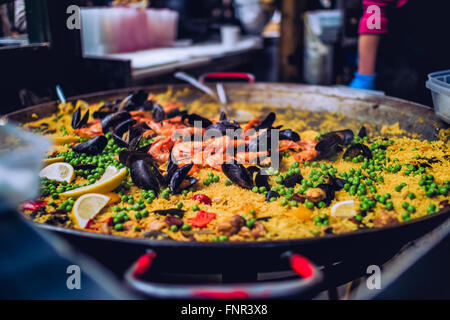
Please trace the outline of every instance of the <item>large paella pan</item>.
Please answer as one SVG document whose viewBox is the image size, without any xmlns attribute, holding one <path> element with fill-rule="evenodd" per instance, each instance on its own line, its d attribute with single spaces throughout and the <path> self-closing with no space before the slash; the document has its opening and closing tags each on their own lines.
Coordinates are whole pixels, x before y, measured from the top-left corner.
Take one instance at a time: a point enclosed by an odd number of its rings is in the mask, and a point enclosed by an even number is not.
<svg viewBox="0 0 450 320">
<path fill-rule="evenodd" d="M 78 243 L 90 243 L 90 249 L 107 245 L 126 255 L 120 248 L 134 247 L 136 251 L 148 246 L 159 249 L 173 270 L 181 267 L 170 262 L 183 259 L 185 269 L 220 271 L 234 265 L 229 256 L 238 255 L 243 267 L 258 270 L 271 269 L 280 264 L 275 260 L 268 262 L 267 258 L 288 249 L 300 251 L 319 263 L 332 262 L 356 253 L 360 248 L 396 247 L 430 229 L 448 215 L 448 190 L 450 186 L 449 148 L 445 129 L 428 108 L 401 100 L 336 89 L 307 86 L 255 84 L 225 86 L 235 112 L 234 119 L 222 112 L 220 106 L 183 86 L 142 88 L 97 94 L 73 99 L 70 103 L 40 105 L 9 115 L 9 119 L 23 123 L 26 128 L 49 136 L 57 144 L 49 153 L 41 172 L 42 196 L 37 201 L 24 204 L 23 209 L 26 215 L 47 228 L 61 232 Z"/>
</svg>

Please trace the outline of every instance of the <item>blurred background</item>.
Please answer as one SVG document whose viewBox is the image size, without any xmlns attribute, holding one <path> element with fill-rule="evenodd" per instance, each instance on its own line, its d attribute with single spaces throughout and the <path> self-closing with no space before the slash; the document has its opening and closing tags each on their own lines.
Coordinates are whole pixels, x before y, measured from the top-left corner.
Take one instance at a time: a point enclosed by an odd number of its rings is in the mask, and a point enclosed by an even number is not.
<svg viewBox="0 0 450 320">
<path fill-rule="evenodd" d="M 67 96 L 90 92 L 131 86 L 174 82 L 173 72 L 182 70 L 197 76 L 207 72 L 230 71 L 248 72 L 255 75 L 256 81 L 305 83 L 327 85 L 349 85 L 357 68 L 358 23 L 363 11 L 362 0 L 114 0 L 0 0 L 0 34 L 1 114 L 37 103 L 55 99 L 54 86 L 60 84 Z M 375 89 L 390 95 L 422 103 L 431 106 L 431 95 L 424 85 L 428 73 L 448 68 L 449 49 L 446 22 L 448 1 L 428 1 L 410 0 L 407 4 L 389 11 L 389 32 L 381 37 L 376 68 L 377 74 Z M 68 23 L 76 27 L 79 11 L 67 11 L 72 4 L 80 7 L 81 29 L 68 27 Z"/>
</svg>

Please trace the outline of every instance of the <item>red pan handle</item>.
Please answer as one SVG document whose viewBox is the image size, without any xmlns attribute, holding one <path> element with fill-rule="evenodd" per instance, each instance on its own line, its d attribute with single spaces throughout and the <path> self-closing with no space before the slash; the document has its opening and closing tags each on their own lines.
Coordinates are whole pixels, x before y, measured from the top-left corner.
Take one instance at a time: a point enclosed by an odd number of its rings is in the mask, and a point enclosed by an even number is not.
<svg viewBox="0 0 450 320">
<path fill-rule="evenodd" d="M 253 83 L 255 82 L 255 78 L 253 74 L 248 73 L 236 72 L 218 72 L 214 73 L 207 73 L 202 75 L 199 80 L 201 83 L 214 82 L 219 82 L 218 80 L 219 78 L 220 82 L 225 82 L 228 80 L 240 80 L 243 82 Z"/>
<path fill-rule="evenodd" d="M 149 250 L 136 261 L 125 273 L 125 280 L 130 287 L 139 292 L 146 295 L 163 299 L 165 298 L 186 299 L 269 299 L 286 297 L 309 292 L 320 284 L 323 278 L 322 274 L 313 263 L 306 258 L 298 254 L 288 252 L 281 256 L 288 258 L 292 269 L 299 275 L 299 278 L 292 280 L 273 281 L 267 282 L 249 283 L 198 285 L 184 284 L 179 285 L 156 283 L 143 280 L 142 276 L 149 272 L 153 260 L 156 256 L 155 251 Z"/>
</svg>

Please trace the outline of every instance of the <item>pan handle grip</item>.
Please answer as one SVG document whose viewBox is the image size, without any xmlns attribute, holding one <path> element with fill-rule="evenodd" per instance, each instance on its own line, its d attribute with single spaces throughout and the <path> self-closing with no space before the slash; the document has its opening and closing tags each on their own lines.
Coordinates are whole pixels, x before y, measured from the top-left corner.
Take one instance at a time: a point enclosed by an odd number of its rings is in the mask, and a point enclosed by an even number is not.
<svg viewBox="0 0 450 320">
<path fill-rule="evenodd" d="M 253 83 L 255 82 L 255 78 L 253 74 L 240 72 L 217 72 L 215 73 L 208 73 L 201 75 L 199 80 L 201 83 L 214 82 L 221 82 L 234 81 L 239 80 L 243 82 Z"/>
<path fill-rule="evenodd" d="M 150 269 L 153 260 L 156 256 L 155 251 L 149 250 L 136 261 L 125 273 L 125 281 L 131 288 L 145 295 L 163 299 L 167 298 L 184 299 L 269 299 L 287 297 L 295 295 L 302 295 L 306 294 L 321 283 L 323 276 L 317 267 L 306 258 L 298 254 L 288 252 L 282 255 L 282 258 L 288 258 L 292 270 L 300 277 L 292 280 L 273 281 L 267 282 L 249 283 L 197 285 L 193 284 L 166 284 L 147 281 L 142 278 Z"/>
</svg>

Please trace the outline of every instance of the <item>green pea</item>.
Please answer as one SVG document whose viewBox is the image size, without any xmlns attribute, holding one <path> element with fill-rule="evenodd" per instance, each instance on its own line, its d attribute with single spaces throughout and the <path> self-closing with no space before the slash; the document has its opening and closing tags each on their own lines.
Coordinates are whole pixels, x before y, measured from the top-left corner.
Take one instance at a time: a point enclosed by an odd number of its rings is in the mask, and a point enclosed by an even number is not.
<svg viewBox="0 0 450 320">
<path fill-rule="evenodd" d="M 193 211 L 198 211 L 199 209 L 198 205 L 193 205 L 192 208 Z"/>
<path fill-rule="evenodd" d="M 220 235 L 222 236 L 219 236 L 218 240 L 222 242 L 229 240 L 228 239 L 228 237 L 224 235 Z"/>
<path fill-rule="evenodd" d="M 308 209 L 312 209 L 314 207 L 314 203 L 308 200 L 305 200 L 305 205 Z"/>
<path fill-rule="evenodd" d="M 229 186 L 233 183 L 231 181 L 227 179 L 224 184 L 226 185 L 224 186 Z"/>
<path fill-rule="evenodd" d="M 116 231 L 120 231 L 123 230 L 123 225 L 120 223 L 116 223 L 118 224 L 115 224 L 114 228 Z"/>
<path fill-rule="evenodd" d="M 181 228 L 181 230 L 185 231 L 189 231 L 191 228 L 192 227 L 188 224 L 183 224 Z"/>
<path fill-rule="evenodd" d="M 172 225 L 170 228 L 170 229 L 172 232 L 176 232 L 178 229 L 179 228 L 175 225 Z"/>
<path fill-rule="evenodd" d="M 291 200 L 293 201 L 289 201 L 291 202 L 289 203 L 291 207 L 297 207 L 298 204 L 296 200 Z"/>
<path fill-rule="evenodd" d="M 281 201 L 281 205 L 284 206 L 285 206 L 289 203 L 288 202 L 286 199 L 282 199 Z"/>
<path fill-rule="evenodd" d="M 178 202 L 177 204 L 177 208 L 180 209 L 183 207 L 183 203 L 182 202 Z"/>
</svg>

